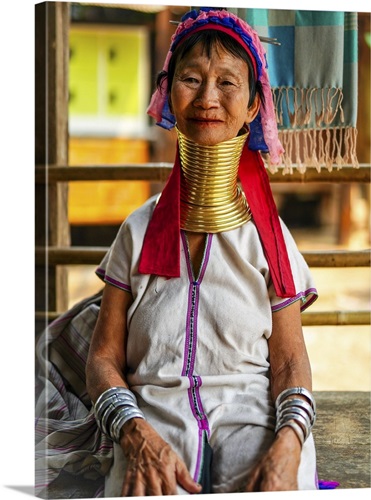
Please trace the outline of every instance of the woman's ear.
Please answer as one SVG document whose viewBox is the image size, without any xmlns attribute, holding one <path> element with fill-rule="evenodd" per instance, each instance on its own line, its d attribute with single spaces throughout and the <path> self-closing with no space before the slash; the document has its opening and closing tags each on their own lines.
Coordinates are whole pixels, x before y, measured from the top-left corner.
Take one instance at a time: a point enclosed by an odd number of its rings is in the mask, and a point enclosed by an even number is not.
<svg viewBox="0 0 371 500">
<path fill-rule="evenodd" d="M 248 124 L 252 122 L 254 120 L 258 113 L 260 108 L 260 103 L 261 103 L 259 94 L 257 92 L 256 94 L 253 102 L 250 106 L 247 111 L 246 119 L 246 123 Z"/>
</svg>

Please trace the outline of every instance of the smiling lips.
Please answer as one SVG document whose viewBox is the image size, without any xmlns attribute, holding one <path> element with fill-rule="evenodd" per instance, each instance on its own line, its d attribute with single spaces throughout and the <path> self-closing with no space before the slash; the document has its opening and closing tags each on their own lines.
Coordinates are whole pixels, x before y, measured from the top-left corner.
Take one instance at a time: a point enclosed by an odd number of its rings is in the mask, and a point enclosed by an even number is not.
<svg viewBox="0 0 371 500">
<path fill-rule="evenodd" d="M 219 119 L 207 118 L 203 118 L 193 117 L 195 118 L 191 118 L 190 121 L 195 123 L 198 124 L 214 124 L 223 123 L 223 121 Z"/>
</svg>

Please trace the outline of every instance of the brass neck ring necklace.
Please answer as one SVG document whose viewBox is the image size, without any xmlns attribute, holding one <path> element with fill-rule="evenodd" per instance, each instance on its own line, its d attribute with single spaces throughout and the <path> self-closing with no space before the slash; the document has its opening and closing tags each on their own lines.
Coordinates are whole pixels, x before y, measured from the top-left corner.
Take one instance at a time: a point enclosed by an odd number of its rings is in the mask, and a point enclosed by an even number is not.
<svg viewBox="0 0 371 500">
<path fill-rule="evenodd" d="M 182 170 L 180 196 L 180 227 L 186 231 L 216 233 L 237 228 L 251 219 L 251 213 L 245 197 L 238 184 L 238 169 L 241 156 L 248 134 L 247 129 L 242 129 L 241 134 L 236 137 L 213 146 L 206 146 L 200 145 L 188 139 L 176 128 L 178 139 L 180 161 Z"/>
</svg>

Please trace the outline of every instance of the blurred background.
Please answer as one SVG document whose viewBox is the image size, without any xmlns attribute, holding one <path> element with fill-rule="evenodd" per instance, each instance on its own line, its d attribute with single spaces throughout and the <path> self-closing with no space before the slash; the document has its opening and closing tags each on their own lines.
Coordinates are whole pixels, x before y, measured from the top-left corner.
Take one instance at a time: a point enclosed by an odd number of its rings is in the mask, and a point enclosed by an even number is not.
<svg viewBox="0 0 371 500">
<path fill-rule="evenodd" d="M 71 3 L 69 45 L 69 165 L 104 165 L 153 162 L 173 162 L 175 138 L 173 134 L 150 124 L 146 112 L 156 73 L 161 69 L 174 27 L 168 20 L 178 20 L 190 7 L 166 6 Z M 300 250 L 365 249 L 370 248 L 370 186 L 363 184 L 310 183 L 310 184 L 272 185 L 280 214 L 292 232 Z M 151 195 L 161 190 L 161 183 L 119 181 L 89 182 L 69 182 L 68 197 L 68 216 L 71 229 L 71 246 L 110 246 L 121 223 L 132 210 L 139 206 Z M 370 326 L 327 326 L 303 327 L 312 365 L 315 390 L 350 390 L 371 391 L 371 335 Z M 369 268 L 321 269 L 315 268 L 313 272 L 320 297 L 310 310 L 369 310 L 371 274 Z M 370 13 L 360 13 L 358 17 L 359 57 L 359 94 L 357 155 L 360 163 L 370 164 Z M 95 266 L 68 266 L 68 286 L 69 306 L 101 289 L 102 283 L 95 275 Z M 163 41 L 162 50 L 155 50 L 154 37 L 156 33 Z"/>
</svg>

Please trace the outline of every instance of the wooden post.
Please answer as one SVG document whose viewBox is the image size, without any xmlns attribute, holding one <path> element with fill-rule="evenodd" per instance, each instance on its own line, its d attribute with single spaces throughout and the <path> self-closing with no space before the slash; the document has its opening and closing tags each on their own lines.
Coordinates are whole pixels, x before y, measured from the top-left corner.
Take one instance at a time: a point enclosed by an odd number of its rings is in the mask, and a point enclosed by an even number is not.
<svg viewBox="0 0 371 500">
<path fill-rule="evenodd" d="M 161 71 L 169 48 L 172 34 L 175 32 L 176 27 L 170 23 L 171 17 L 171 12 L 169 7 L 156 14 L 155 31 L 155 56 L 154 67 L 156 74 Z M 155 127 L 156 139 L 153 145 L 153 154 L 151 160 L 159 162 L 168 162 L 173 163 L 175 157 L 176 135 L 174 131 L 165 130 L 160 127 Z"/>
<path fill-rule="evenodd" d="M 69 4 L 64 2 L 44 2 L 35 6 L 35 164 L 44 166 L 45 184 L 35 185 L 35 244 L 45 248 L 45 264 L 35 266 L 35 302 L 36 310 L 46 310 L 62 311 L 67 308 L 67 273 L 65 269 L 48 265 L 48 255 L 47 246 L 52 245 L 70 245 L 67 211 L 67 200 L 68 188 L 66 183 L 48 184 L 48 165 L 55 164 L 68 165 L 68 68 L 69 46 L 68 40 L 69 24 Z M 40 330 L 44 325 L 36 325 L 36 331 Z"/>
<path fill-rule="evenodd" d="M 370 90 L 371 86 L 371 51 L 370 46 L 367 42 L 366 37 L 371 31 L 371 14 L 368 12 L 360 12 L 358 15 L 358 27 L 359 37 L 358 54 L 359 58 L 358 62 L 359 66 L 358 93 L 357 128 L 358 129 L 357 148 L 357 156 L 360 163 L 371 162 L 371 94 Z M 365 199 L 368 209 L 367 213 L 370 214 L 371 200 L 371 192 L 369 186 L 362 186 L 362 193 Z M 366 222 L 368 229 L 368 242 L 371 246 L 371 226 L 370 215 Z"/>
<path fill-rule="evenodd" d="M 370 59 L 370 48 L 366 42 L 366 34 L 370 32 L 370 22 L 371 18 L 370 13 L 360 12 L 358 15 L 358 96 L 357 119 L 357 158 L 360 163 L 365 163 L 370 162 Z M 358 192 L 358 196 L 362 194 L 361 187 L 356 185 L 348 185 L 340 186 L 339 214 L 338 244 L 347 245 L 350 239 L 352 227 L 352 194 Z M 364 194 L 368 207 L 370 207 L 370 190 L 366 187 Z M 371 233 L 369 233 L 369 241 L 371 241 Z M 370 224 L 368 219 L 367 224 Z"/>
<path fill-rule="evenodd" d="M 360 12 L 358 15 L 358 31 L 359 35 L 358 56 L 359 73 L 358 84 L 358 99 L 357 122 L 358 135 L 357 140 L 357 156 L 360 163 L 364 163 L 371 162 L 371 97 L 370 93 L 371 83 L 371 52 L 370 47 L 366 41 L 366 35 L 371 31 L 371 14 L 366 12 Z"/>
</svg>

